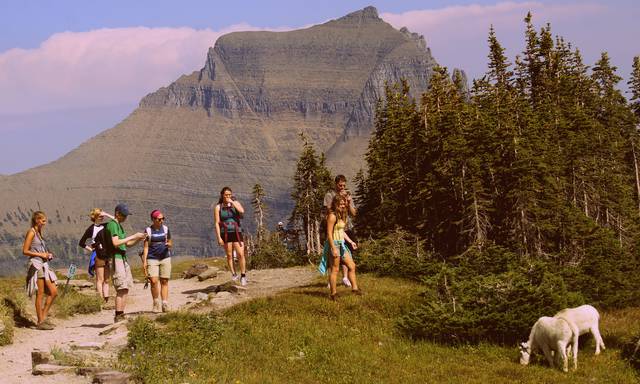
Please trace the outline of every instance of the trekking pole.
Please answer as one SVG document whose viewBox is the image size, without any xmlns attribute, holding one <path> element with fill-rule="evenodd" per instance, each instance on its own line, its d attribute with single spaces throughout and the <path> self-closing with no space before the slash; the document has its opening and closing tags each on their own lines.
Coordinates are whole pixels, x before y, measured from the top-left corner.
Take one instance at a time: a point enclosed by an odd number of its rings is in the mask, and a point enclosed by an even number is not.
<svg viewBox="0 0 640 384">
<path fill-rule="evenodd" d="M 63 296 L 66 294 L 70 279 L 74 277 L 75 276 L 76 268 L 75 264 L 71 263 L 73 264 L 70 264 L 67 275 L 67 278 L 65 286 L 63 290 Z"/>
</svg>

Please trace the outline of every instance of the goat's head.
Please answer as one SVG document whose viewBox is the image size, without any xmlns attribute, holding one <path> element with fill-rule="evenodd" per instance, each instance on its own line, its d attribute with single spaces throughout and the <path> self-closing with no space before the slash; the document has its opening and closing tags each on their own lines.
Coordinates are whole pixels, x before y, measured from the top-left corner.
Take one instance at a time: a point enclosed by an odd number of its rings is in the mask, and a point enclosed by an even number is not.
<svg viewBox="0 0 640 384">
<path fill-rule="evenodd" d="M 529 342 L 523 342 L 519 344 L 520 360 L 520 364 L 523 365 L 527 365 L 529 364 L 531 352 Z"/>
</svg>

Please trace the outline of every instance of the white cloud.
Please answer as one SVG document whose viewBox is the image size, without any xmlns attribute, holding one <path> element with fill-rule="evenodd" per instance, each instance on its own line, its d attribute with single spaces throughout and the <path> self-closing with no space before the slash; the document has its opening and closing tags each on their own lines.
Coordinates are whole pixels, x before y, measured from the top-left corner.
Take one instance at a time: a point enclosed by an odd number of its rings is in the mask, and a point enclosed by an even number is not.
<svg viewBox="0 0 640 384">
<path fill-rule="evenodd" d="M 242 24 L 232 26 L 219 31 L 213 31 L 209 29 L 197 30 L 190 28 L 148 28 L 144 27 L 94 30 L 86 32 L 66 32 L 54 34 L 35 49 L 11 49 L 0 54 L 0 115 L 30 114 L 39 112 L 72 108 L 95 107 L 135 103 L 146 94 L 170 83 L 183 74 L 198 70 L 204 65 L 207 51 L 222 34 L 239 30 L 256 30 L 257 28 Z"/>
<path fill-rule="evenodd" d="M 396 28 L 406 27 L 411 31 L 423 34 L 437 62 L 451 69 L 455 67 L 465 69 L 471 78 L 480 77 L 485 71 L 488 51 L 487 38 L 490 25 L 494 26 L 498 38 L 511 60 L 524 48 L 524 17 L 528 11 L 532 11 L 534 24 L 539 28 L 550 21 L 553 34 L 563 36 L 584 52 L 586 63 L 593 63 L 602 51 L 608 50 L 617 65 L 625 69 L 630 65 L 633 54 L 631 44 L 622 42 L 629 36 L 622 36 L 621 28 L 626 28 L 631 37 L 640 33 L 640 29 L 635 22 L 628 20 L 628 15 L 637 14 L 637 9 L 631 9 L 620 6 L 614 7 L 602 2 L 583 2 L 579 1 L 559 3 L 531 1 L 524 2 L 501 2 L 491 5 L 467 5 L 453 6 L 437 9 L 414 10 L 398 14 L 382 13 L 381 17 Z"/>
</svg>

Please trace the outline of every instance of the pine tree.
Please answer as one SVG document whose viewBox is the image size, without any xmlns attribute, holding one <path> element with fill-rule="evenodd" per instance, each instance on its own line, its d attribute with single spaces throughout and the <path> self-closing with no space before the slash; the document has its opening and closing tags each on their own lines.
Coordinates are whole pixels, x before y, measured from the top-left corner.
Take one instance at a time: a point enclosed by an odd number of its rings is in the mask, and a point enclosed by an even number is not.
<svg viewBox="0 0 640 384">
<path fill-rule="evenodd" d="M 300 134 L 303 144 L 302 151 L 296 167 L 292 197 L 295 203 L 290 222 L 302 224 L 305 237 L 307 254 L 322 252 L 322 245 L 320 242 L 320 229 L 322 206 L 325 193 L 331 188 L 332 184 L 331 175 L 325 164 L 325 159 L 324 154 L 317 156 L 313 145 L 309 143 L 305 136 Z"/>
<path fill-rule="evenodd" d="M 255 184 L 252 191 L 252 205 L 254 212 L 254 216 L 256 220 L 257 228 L 257 234 L 258 242 L 262 242 L 266 229 L 264 225 L 264 219 L 266 211 L 265 199 L 266 195 L 263 187 L 259 184 Z"/>
</svg>

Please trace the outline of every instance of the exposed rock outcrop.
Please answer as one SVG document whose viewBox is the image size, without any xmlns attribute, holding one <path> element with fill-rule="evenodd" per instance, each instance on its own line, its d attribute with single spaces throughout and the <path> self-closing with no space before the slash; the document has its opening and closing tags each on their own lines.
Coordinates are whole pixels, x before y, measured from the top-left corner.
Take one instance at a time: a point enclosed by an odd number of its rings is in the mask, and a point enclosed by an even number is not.
<svg viewBox="0 0 640 384">
<path fill-rule="evenodd" d="M 223 186 L 230 185 L 249 212 L 251 187 L 258 182 L 265 188 L 272 222 L 286 219 L 291 208 L 290 191 L 292 176 L 301 145 L 298 133 L 303 132 L 321 151 L 326 152 L 329 165 L 350 177 L 363 165 L 362 156 L 372 129 L 376 102 L 384 93 L 384 86 L 406 78 L 413 96 L 418 97 L 426 89 L 435 63 L 423 37 L 403 29 L 398 31 L 379 18 L 376 8 L 368 7 L 338 19 L 304 29 L 286 32 L 235 32 L 222 36 L 208 52 L 202 69 L 184 76 L 143 98 L 138 109 L 116 126 L 91 139 L 55 162 L 0 179 L 0 270 L 5 273 L 22 269 L 26 259 L 21 253 L 21 243 L 28 226 L 31 212 L 39 209 L 47 212 L 50 222 L 45 231 L 48 243 L 58 257 L 57 266 L 87 258 L 77 244 L 77 240 L 89 224 L 86 214 L 95 206 L 111 211 L 117 202 L 127 202 L 134 213 L 125 224 L 126 232 L 141 231 L 148 222 L 148 212 L 157 207 L 164 211 L 174 239 L 176 255 L 207 255 L 222 254 L 214 236 L 211 206 Z M 245 226 L 252 227 L 250 211 L 244 221 Z"/>
</svg>

